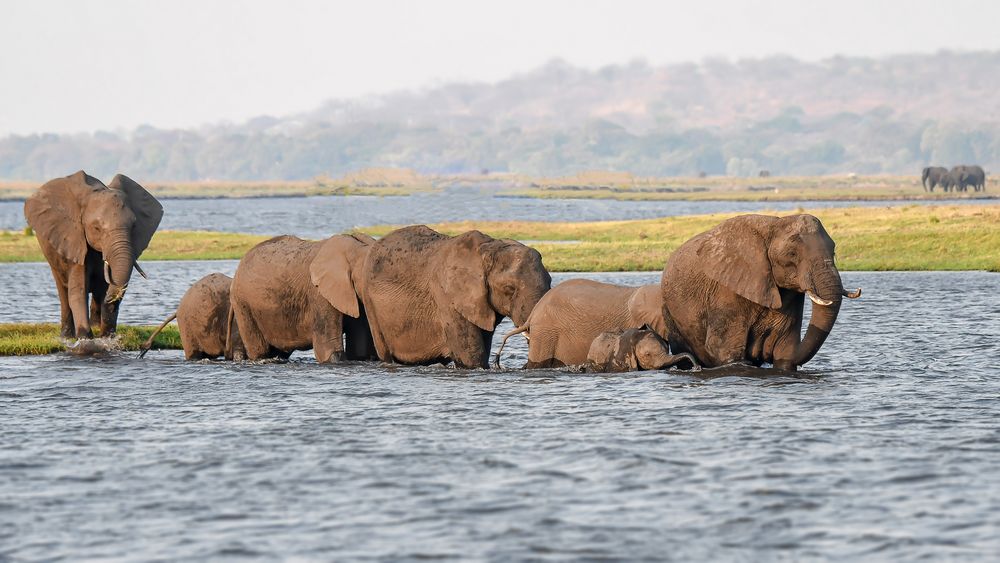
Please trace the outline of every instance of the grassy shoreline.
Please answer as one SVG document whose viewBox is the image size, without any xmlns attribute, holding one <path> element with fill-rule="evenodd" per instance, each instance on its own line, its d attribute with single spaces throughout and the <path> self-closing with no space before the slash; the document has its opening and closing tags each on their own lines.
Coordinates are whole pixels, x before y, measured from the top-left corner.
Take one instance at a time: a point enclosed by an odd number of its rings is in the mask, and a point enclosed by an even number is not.
<svg viewBox="0 0 1000 563">
<path fill-rule="evenodd" d="M 979 270 L 1000 271 L 1000 204 L 910 205 L 887 207 L 826 208 L 765 213 L 780 215 L 808 212 L 820 218 L 838 245 L 837 260 L 841 270 L 902 271 L 944 270 Z M 490 222 L 455 222 L 430 225 L 435 229 L 452 235 L 476 228 L 494 237 L 527 241 L 541 252 L 546 265 L 552 272 L 653 271 L 661 269 L 669 253 L 690 237 L 711 227 L 725 219 L 742 213 L 734 212 L 706 215 L 682 216 L 640 220 L 569 223 L 518 221 Z M 189 260 L 238 259 L 253 246 L 270 237 L 236 233 L 161 231 L 156 233 L 142 260 Z M 0 231 L 0 262 L 40 262 L 45 261 L 33 235 Z M 363 228 L 363 232 L 378 236 L 397 228 L 389 225 Z"/>
<path fill-rule="evenodd" d="M 2 323 L 0 327 L 0 356 L 15 356 L 49 354 L 68 350 L 59 335 L 60 329 L 57 323 Z M 120 351 L 138 351 L 155 329 L 155 326 L 143 326 L 119 325 L 114 349 Z M 182 349 L 180 338 L 176 324 L 171 324 L 158 334 L 153 345 L 153 349 Z"/>
<path fill-rule="evenodd" d="M 757 178 L 716 176 L 702 178 L 692 177 L 639 177 L 624 173 L 592 171 L 559 178 L 533 177 L 514 174 L 468 175 L 423 175 L 404 169 L 368 169 L 334 179 L 326 177 L 294 181 L 228 181 L 148 182 L 143 185 L 160 199 L 224 199 L 321 196 L 326 195 L 397 196 L 442 192 L 445 188 L 466 189 L 473 191 L 487 190 L 501 197 L 556 199 L 607 199 L 637 201 L 775 201 L 820 200 L 853 201 L 974 199 L 1000 199 L 1000 179 L 988 178 L 987 192 L 945 193 L 939 189 L 932 193 L 924 191 L 917 175 L 878 175 L 780 176 Z M 0 181 L 0 201 L 25 200 L 42 182 Z"/>
</svg>

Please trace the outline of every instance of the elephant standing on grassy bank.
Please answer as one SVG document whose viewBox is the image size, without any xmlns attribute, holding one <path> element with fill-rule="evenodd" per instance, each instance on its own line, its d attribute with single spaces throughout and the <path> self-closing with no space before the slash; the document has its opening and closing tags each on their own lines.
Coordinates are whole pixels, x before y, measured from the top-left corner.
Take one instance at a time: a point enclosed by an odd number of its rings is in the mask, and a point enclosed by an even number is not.
<svg viewBox="0 0 1000 563">
<path fill-rule="evenodd" d="M 550 288 L 551 280 L 537 251 L 516 241 L 494 239 L 478 231 L 470 231 L 454 237 L 444 235 L 422 225 L 397 229 L 374 243 L 365 263 L 363 298 L 378 355 L 383 361 L 410 364 L 454 363 L 460 368 L 487 368 L 495 326 L 506 316 L 516 324 L 524 323 L 535 305 Z"/>
<path fill-rule="evenodd" d="M 561 283 L 551 290 L 537 303 L 526 321 L 504 336 L 503 343 L 512 335 L 525 333 L 529 340 L 528 362 L 524 367 L 528 369 L 546 368 L 582 364 L 587 361 L 588 352 L 594 339 L 604 332 L 649 326 L 662 338 L 667 338 L 667 330 L 662 314 L 662 297 L 659 283 L 638 287 L 621 286 L 584 279 L 572 279 Z M 496 356 L 495 364 L 499 367 L 502 345 Z"/>
<path fill-rule="evenodd" d="M 374 240 L 365 234 L 339 235 L 321 241 L 307 241 L 291 236 L 279 236 L 263 242 L 252 248 L 241 260 L 233 279 L 230 298 L 238 332 L 249 360 L 276 358 L 287 359 L 293 351 L 313 349 L 317 362 L 324 363 L 346 360 L 367 360 L 376 358 L 364 306 L 359 302 L 363 281 L 360 276 L 361 268 Z"/>
<path fill-rule="evenodd" d="M 985 189 L 986 176 L 983 168 L 977 165 L 961 165 L 954 168 L 958 173 L 959 189 L 964 192 L 971 186 L 977 192 Z"/>
<path fill-rule="evenodd" d="M 61 333 L 63 337 L 92 338 L 92 326 L 99 326 L 103 337 L 116 332 L 120 304 L 128 286 L 133 268 L 145 276 L 136 261 L 148 245 L 162 218 L 163 210 L 159 202 L 136 182 L 121 174 L 115 176 L 108 187 L 82 170 L 72 175 L 47 182 L 25 201 L 24 212 L 28 223 L 34 231 L 55 280 L 61 308 Z"/>
<path fill-rule="evenodd" d="M 947 168 L 936 166 L 932 167 L 925 167 L 922 172 L 922 184 L 925 191 L 933 192 L 935 187 L 941 184 L 943 179 L 948 172 Z"/>
<path fill-rule="evenodd" d="M 167 324 L 176 319 L 186 360 L 215 359 L 221 357 L 227 360 L 242 359 L 245 355 L 234 319 L 230 312 L 230 291 L 232 278 L 220 273 L 212 273 L 195 282 L 184 294 L 176 311 L 157 328 L 142 347 L 139 357 L 144 357 L 152 345 L 155 338 Z"/>
<path fill-rule="evenodd" d="M 669 335 L 670 349 L 674 354 L 689 352 L 704 366 L 714 367 L 737 362 L 748 362 L 757 366 L 767 362 L 780 369 L 793 370 L 809 361 L 820 348 L 834 326 L 843 297 L 857 298 L 861 291 L 846 292 L 834 262 L 835 245 L 817 217 L 802 214 L 783 217 L 744 215 L 732 218 L 684 243 L 669 257 L 662 277 L 663 313 Z M 805 296 L 813 301 L 813 310 L 805 337 L 800 341 Z"/>
</svg>

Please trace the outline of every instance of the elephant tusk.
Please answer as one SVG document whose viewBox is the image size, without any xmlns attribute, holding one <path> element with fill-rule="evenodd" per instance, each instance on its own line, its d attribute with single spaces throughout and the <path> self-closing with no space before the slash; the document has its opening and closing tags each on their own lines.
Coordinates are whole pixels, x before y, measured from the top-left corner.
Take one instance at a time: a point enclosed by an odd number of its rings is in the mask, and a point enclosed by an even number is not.
<svg viewBox="0 0 1000 563">
<path fill-rule="evenodd" d="M 148 280 L 149 278 L 147 274 L 144 271 L 139 265 L 137 261 L 135 261 L 133 265 L 135 269 L 144 279 Z"/>
<path fill-rule="evenodd" d="M 108 285 L 112 285 L 110 273 L 110 266 L 108 261 L 104 259 L 104 279 Z"/>
<path fill-rule="evenodd" d="M 829 306 L 833 304 L 833 301 L 823 299 L 818 296 L 809 289 L 806 294 L 812 302 L 818 305 L 825 306 Z"/>
<path fill-rule="evenodd" d="M 862 293 L 862 289 L 860 287 L 853 291 L 849 291 L 845 290 L 842 296 L 852 299 L 856 299 L 860 297 Z"/>
</svg>

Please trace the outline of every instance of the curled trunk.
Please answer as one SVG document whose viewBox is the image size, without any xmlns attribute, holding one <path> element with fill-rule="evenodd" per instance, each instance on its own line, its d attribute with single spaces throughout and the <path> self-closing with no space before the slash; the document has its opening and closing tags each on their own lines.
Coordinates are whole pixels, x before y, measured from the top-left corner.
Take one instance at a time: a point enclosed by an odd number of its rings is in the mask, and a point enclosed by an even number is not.
<svg viewBox="0 0 1000 563">
<path fill-rule="evenodd" d="M 106 301 L 110 303 L 120 300 L 123 296 L 129 282 L 135 259 L 131 242 L 128 231 L 122 230 L 113 232 L 110 244 L 106 244 L 103 250 L 105 259 L 110 267 L 110 282 L 107 294 Z"/>
<path fill-rule="evenodd" d="M 831 303 L 826 305 L 813 304 L 812 312 L 806 333 L 798 347 L 794 361 L 794 365 L 798 366 L 806 363 L 813 357 L 823 344 L 831 331 L 836 321 L 842 301 L 844 291 L 841 279 L 838 271 L 831 261 L 814 273 L 814 287 L 813 292 L 821 299 Z"/>
</svg>

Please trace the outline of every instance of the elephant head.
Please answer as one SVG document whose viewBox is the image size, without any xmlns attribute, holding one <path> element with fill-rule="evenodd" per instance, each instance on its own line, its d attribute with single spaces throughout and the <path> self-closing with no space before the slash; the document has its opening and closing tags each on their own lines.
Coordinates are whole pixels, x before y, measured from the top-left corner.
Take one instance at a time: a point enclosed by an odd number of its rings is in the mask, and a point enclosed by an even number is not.
<svg viewBox="0 0 1000 563">
<path fill-rule="evenodd" d="M 702 236 L 697 251 L 700 266 L 706 276 L 740 296 L 760 306 L 770 309 L 796 309 L 798 319 L 802 316 L 802 294 L 813 301 L 813 311 L 806 334 L 796 347 L 791 367 L 807 363 L 821 347 L 836 321 L 843 296 L 854 297 L 861 293 L 845 292 L 839 272 L 834 262 L 835 244 L 818 219 L 812 215 L 801 214 L 781 218 L 758 215 L 746 215 L 727 220 Z"/>
<path fill-rule="evenodd" d="M 163 209 L 157 200 L 137 183 L 122 174 L 116 175 L 108 187 L 82 170 L 72 175 L 48 182 L 25 202 L 25 217 L 39 239 L 44 241 L 69 263 L 83 265 L 89 249 L 101 252 L 104 264 L 104 276 L 109 286 L 106 301 L 112 303 L 119 301 L 127 288 L 133 267 L 138 268 L 136 260 L 148 245 L 162 217 Z"/>
<path fill-rule="evenodd" d="M 476 231 L 469 231 L 453 239 L 437 272 L 442 295 L 461 316 L 486 331 L 492 331 L 502 317 L 509 317 L 518 327 L 526 321 L 533 307 L 551 286 L 551 277 L 543 266 L 541 256 L 536 250 L 516 241 L 505 239 L 494 239 Z"/>
</svg>

